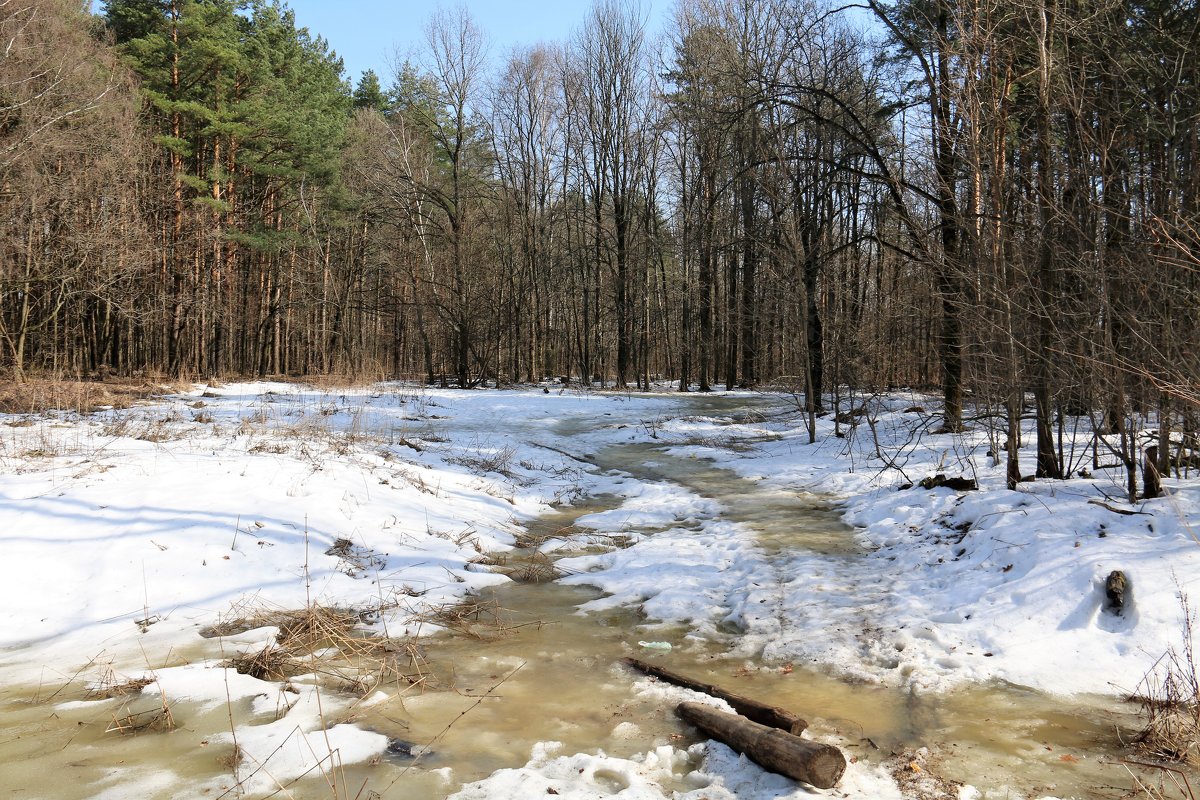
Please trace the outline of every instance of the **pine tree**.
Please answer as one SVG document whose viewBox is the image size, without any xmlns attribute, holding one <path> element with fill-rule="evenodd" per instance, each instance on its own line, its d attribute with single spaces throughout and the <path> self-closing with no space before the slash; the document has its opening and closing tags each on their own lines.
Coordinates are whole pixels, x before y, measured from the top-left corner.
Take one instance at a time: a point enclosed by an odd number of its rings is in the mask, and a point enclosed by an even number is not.
<svg viewBox="0 0 1200 800">
<path fill-rule="evenodd" d="M 372 109 L 383 112 L 390 110 L 388 101 L 378 77 L 374 70 L 369 69 L 363 72 L 353 94 L 354 108 L 359 109 Z"/>
</svg>

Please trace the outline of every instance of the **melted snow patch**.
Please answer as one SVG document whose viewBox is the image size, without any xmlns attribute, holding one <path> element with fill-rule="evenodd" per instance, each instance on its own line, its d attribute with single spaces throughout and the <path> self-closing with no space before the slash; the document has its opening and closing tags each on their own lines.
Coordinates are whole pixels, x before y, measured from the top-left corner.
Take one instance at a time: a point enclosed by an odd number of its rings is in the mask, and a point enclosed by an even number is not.
<svg viewBox="0 0 1200 800">
<path fill-rule="evenodd" d="M 611 510 L 583 516 L 574 522 L 577 527 L 612 532 L 634 529 L 656 528 L 713 518 L 721 511 L 720 504 L 689 491 L 683 487 L 675 484 L 634 482 L 623 486 L 617 493 L 625 499 L 621 506 Z"/>
</svg>

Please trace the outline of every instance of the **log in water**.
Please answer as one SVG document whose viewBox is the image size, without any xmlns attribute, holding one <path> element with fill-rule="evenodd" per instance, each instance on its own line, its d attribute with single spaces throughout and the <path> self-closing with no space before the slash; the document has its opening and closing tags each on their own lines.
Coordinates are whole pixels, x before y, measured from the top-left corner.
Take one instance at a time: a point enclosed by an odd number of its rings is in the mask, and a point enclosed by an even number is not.
<svg viewBox="0 0 1200 800">
<path fill-rule="evenodd" d="M 771 706 L 749 698 L 726 691 L 717 686 L 690 679 L 680 674 L 654 664 L 629 657 L 624 659 L 625 663 L 646 674 L 679 686 L 713 696 L 728 702 L 738 714 L 760 724 L 796 735 L 801 734 L 808 726 L 807 721 L 792 712 L 777 706 Z"/>
<path fill-rule="evenodd" d="M 676 708 L 678 716 L 739 753 L 743 754 L 766 769 L 821 789 L 833 788 L 846 770 L 847 761 L 838 748 L 809 740 L 701 704 L 684 702 Z"/>
</svg>

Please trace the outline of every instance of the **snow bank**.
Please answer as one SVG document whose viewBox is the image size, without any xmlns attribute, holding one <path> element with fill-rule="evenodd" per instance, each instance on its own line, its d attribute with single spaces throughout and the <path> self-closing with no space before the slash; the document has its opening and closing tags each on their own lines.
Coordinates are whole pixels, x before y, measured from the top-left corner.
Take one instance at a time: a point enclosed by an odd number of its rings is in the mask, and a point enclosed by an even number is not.
<svg viewBox="0 0 1200 800">
<path fill-rule="evenodd" d="M 539 743 L 525 767 L 501 770 L 484 780 L 470 784 L 451 796 L 452 800 L 494 800 L 498 798 L 528 798 L 554 795 L 572 800 L 589 800 L 609 796 L 626 800 L 797 800 L 814 796 L 814 792 L 780 776 L 765 771 L 722 744 L 709 741 L 683 750 L 664 745 L 628 760 L 600 754 L 560 755 L 561 747 L 557 742 Z M 838 788 L 836 796 L 853 800 L 898 800 L 901 796 L 894 781 L 884 770 L 851 764 Z"/>
</svg>

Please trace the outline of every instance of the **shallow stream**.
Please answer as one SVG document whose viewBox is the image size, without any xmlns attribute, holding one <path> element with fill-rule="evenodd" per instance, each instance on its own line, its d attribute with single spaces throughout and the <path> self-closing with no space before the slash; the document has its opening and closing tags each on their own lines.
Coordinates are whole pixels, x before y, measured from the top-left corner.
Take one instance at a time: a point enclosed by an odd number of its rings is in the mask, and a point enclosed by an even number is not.
<svg viewBox="0 0 1200 800">
<path fill-rule="evenodd" d="M 795 711 L 810 721 L 812 735 L 838 740 L 849 758 L 877 764 L 928 746 L 934 754 L 923 770 L 976 786 L 990 796 L 1119 797 L 1132 783 L 1119 763 L 1118 734 L 1134 726 L 1128 710 L 1107 698 L 1055 699 L 1014 686 L 991 685 L 943 695 L 919 695 L 897 688 L 845 683 L 831 675 L 799 665 L 783 669 L 726 657 L 729 641 L 698 641 L 684 630 L 645 625 L 636 608 L 583 616 L 577 606 L 597 596 L 596 590 L 550 583 L 507 583 L 491 595 L 504 610 L 507 636 L 439 637 L 424 648 L 441 690 L 410 692 L 384 704 L 350 712 L 353 722 L 412 745 L 419 759 L 397 751 L 369 765 L 347 767 L 343 781 L 351 797 L 444 798 L 462 784 L 526 762 L 535 742 L 560 741 L 565 753 L 602 751 L 612 756 L 632 756 L 665 744 L 683 747 L 699 738 L 674 718 L 672 705 L 632 687 L 641 678 L 619 663 L 627 655 L 656 660 L 674 670 Z M 29 699 L 50 694 L 45 687 L 6 687 L 0 697 L 0 785 L 6 797 L 71 799 L 97 797 L 97 786 L 119 787 L 124 769 L 145 777 L 159 766 L 199 786 L 229 772 L 229 749 L 207 746 L 208 735 L 229 729 L 229 709 L 173 708 L 179 727 L 170 732 L 124 736 L 107 731 L 120 701 L 63 708 Z M 654 441 L 611 447 L 592 456 L 595 465 L 646 480 L 675 482 L 722 504 L 724 519 L 752 526 L 770 554 L 805 549 L 836 558 L 854 558 L 860 549 L 829 503 L 813 495 L 765 490 L 708 460 L 669 454 Z M 598 498 L 546 515 L 529 526 L 532 540 L 568 529 L 579 516 L 619 506 L 617 498 Z M 322 780 L 299 783 L 281 796 L 316 798 L 336 796 Z M 198 796 L 176 784 L 142 792 L 145 797 Z M 677 642 L 670 652 L 649 652 L 637 644 L 645 638 Z M 179 661 L 216 655 L 199 651 L 175 656 Z"/>
</svg>

